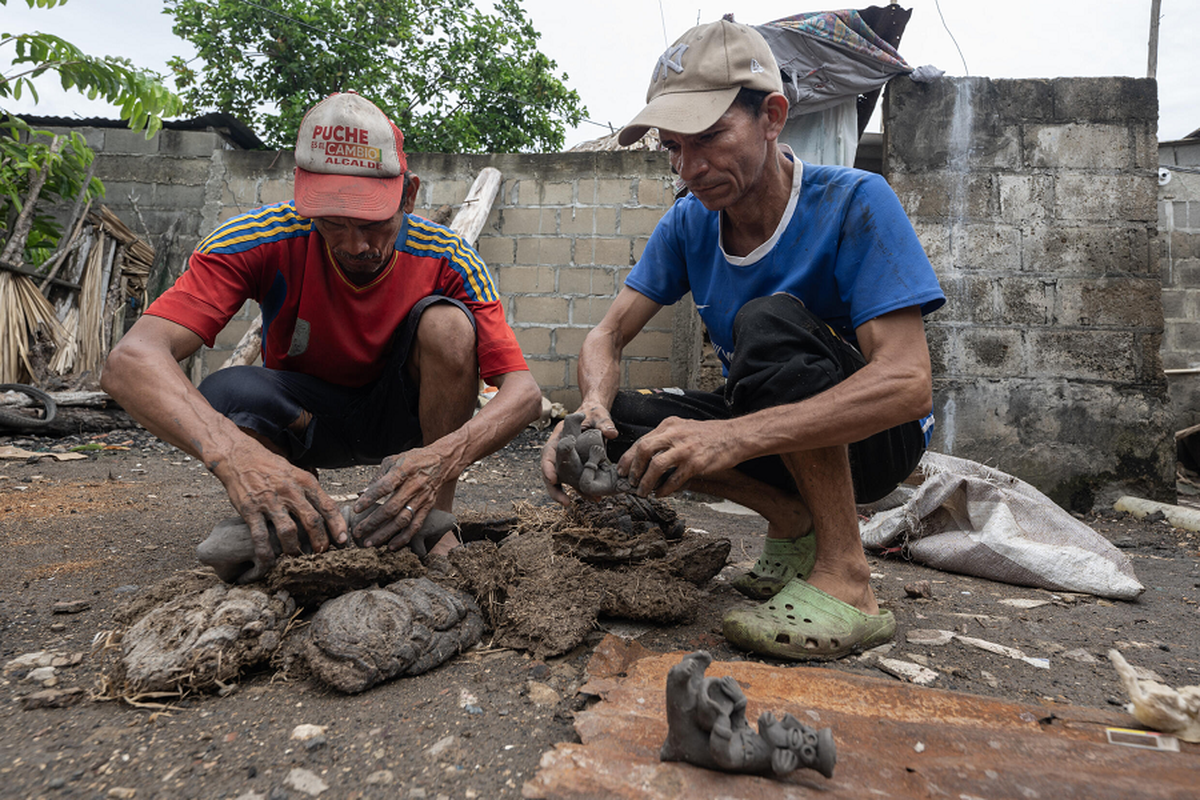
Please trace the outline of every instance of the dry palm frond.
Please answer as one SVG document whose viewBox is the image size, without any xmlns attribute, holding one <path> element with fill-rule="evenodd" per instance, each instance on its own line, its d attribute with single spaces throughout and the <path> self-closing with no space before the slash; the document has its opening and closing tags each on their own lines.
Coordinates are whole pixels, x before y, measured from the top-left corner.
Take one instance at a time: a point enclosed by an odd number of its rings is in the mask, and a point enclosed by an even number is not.
<svg viewBox="0 0 1200 800">
<path fill-rule="evenodd" d="M 66 332 L 58 320 L 53 307 L 40 292 L 29 277 L 0 270 L 0 383 L 18 383 L 29 382 L 33 377 L 33 370 L 29 360 L 30 339 L 40 325 L 44 326 L 55 346 L 59 347 L 67 338 Z"/>
<path fill-rule="evenodd" d="M 98 371 L 105 357 L 102 328 L 104 321 L 104 304 L 107 287 L 105 262 L 109 259 L 116 243 L 110 244 L 110 238 L 101 233 L 88 253 L 82 277 L 79 301 L 79 319 L 77 337 L 78 354 L 76 364 L 78 371 Z"/>
</svg>

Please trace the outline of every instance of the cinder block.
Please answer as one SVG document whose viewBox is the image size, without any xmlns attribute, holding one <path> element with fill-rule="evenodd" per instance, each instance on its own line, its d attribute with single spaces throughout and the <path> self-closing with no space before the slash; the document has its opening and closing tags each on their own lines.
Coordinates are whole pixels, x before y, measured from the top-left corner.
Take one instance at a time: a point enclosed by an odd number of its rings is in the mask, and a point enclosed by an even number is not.
<svg viewBox="0 0 1200 800">
<path fill-rule="evenodd" d="M 671 364 L 666 360 L 633 360 L 626 363 L 626 376 L 625 386 L 630 389 L 672 387 Z"/>
<path fill-rule="evenodd" d="M 935 380 L 949 374 L 957 374 L 952 353 L 956 341 L 952 338 L 958 329 L 935 323 L 927 322 L 925 331 L 930 357 L 932 374 Z"/>
<path fill-rule="evenodd" d="M 643 330 L 626 345 L 623 355 L 630 358 L 643 357 L 669 359 L 671 354 L 672 333 L 661 331 Z"/>
<path fill-rule="evenodd" d="M 1140 379 L 1139 363 L 1141 356 L 1137 333 L 1130 331 L 1104 331 L 1092 329 L 1065 329 L 1027 329 L 1028 355 L 1028 369 L 1022 373 L 1032 378 L 1043 380 L 1057 378 L 1066 380 L 1103 381 L 1113 383 L 1137 383 Z"/>
<path fill-rule="evenodd" d="M 594 190 L 591 198 L 584 198 L 582 190 L 579 197 L 580 202 L 602 206 L 627 204 L 632 202 L 634 198 L 634 180 L 627 178 L 596 178 L 594 185 Z"/>
<path fill-rule="evenodd" d="M 214 151 L 224 147 L 219 136 L 215 133 L 207 131 L 184 131 L 163 129 L 157 135 L 159 154 L 180 157 L 190 157 L 211 158 Z"/>
<path fill-rule="evenodd" d="M 275 180 L 269 179 L 263 180 L 259 186 L 259 200 L 262 205 L 267 205 L 291 201 L 294 197 L 294 183 L 290 176 L 287 180 Z"/>
<path fill-rule="evenodd" d="M 577 387 L 571 386 L 573 388 L 552 390 L 547 395 L 551 402 L 561 403 L 569 411 L 573 411 L 578 408 L 581 402 L 581 394 Z"/>
<path fill-rule="evenodd" d="M 565 298 L 550 296 L 539 296 L 523 295 L 514 297 L 507 304 L 514 323 L 534 323 L 560 325 L 566 322 L 569 318 L 569 301 Z"/>
<path fill-rule="evenodd" d="M 999 292 L 999 286 L 1003 279 L 988 275 L 962 274 L 956 274 L 939 279 L 940 284 L 947 299 L 946 304 L 936 312 L 935 317 L 942 322 L 968 322 L 974 324 L 1000 324 L 1005 322 Z"/>
<path fill-rule="evenodd" d="M 556 291 L 555 281 L 556 271 L 553 267 L 543 267 L 507 266 L 496 270 L 500 290 L 506 294 L 547 293 L 552 293 Z"/>
<path fill-rule="evenodd" d="M 633 265 L 631 240 L 627 238 L 594 238 L 577 238 L 575 242 L 575 262 L 581 264 L 608 265 L 617 267 Z"/>
<path fill-rule="evenodd" d="M 159 185 L 154 188 L 153 196 L 154 205 L 160 208 L 183 212 L 191 211 L 199 214 L 203 208 L 206 200 L 206 188 L 202 186 L 170 185 Z M 113 192 L 112 197 L 124 196 L 128 195 L 119 195 Z"/>
<path fill-rule="evenodd" d="M 1108 169 L 1120 169 L 1133 168 L 1136 164 L 1132 134 L 1125 124 L 1069 123 L 1067 124 L 1030 126 L 1026 128 L 1026 163 L 1035 168 Z"/>
<path fill-rule="evenodd" d="M 961 374 L 987 378 L 1005 378 L 1024 373 L 1024 340 L 1020 330 L 1009 328 L 965 328 L 957 331 L 958 345 L 961 350 Z"/>
<path fill-rule="evenodd" d="M 572 263 L 571 253 L 572 243 L 570 239 L 554 237 L 518 237 L 517 243 L 515 262 L 520 265 L 564 265 Z"/>
<path fill-rule="evenodd" d="M 641 259 L 649 240 L 649 236 L 633 237 L 633 251 L 634 263 Z"/>
<path fill-rule="evenodd" d="M 1058 293 L 1060 300 L 1059 324 L 1065 326 L 1095 326 L 1106 327 L 1113 326 L 1162 329 L 1164 322 L 1161 282 L 1156 279 L 1123 277 L 1119 278 L 1089 280 L 1063 279 L 1058 282 Z"/>
<path fill-rule="evenodd" d="M 1176 261 L 1183 259 L 1187 260 L 1200 258 L 1200 235 L 1189 231 L 1177 229 L 1161 237 L 1169 244 L 1170 257 Z"/>
<path fill-rule="evenodd" d="M 997 194 L 997 178 L 989 173 L 957 173 L 945 170 L 926 173 L 900 173 L 892 176 L 891 184 L 910 218 L 961 219 L 993 218 L 996 214 Z"/>
<path fill-rule="evenodd" d="M 258 181 L 252 178 L 238 177 L 228 177 L 223 183 L 222 200 L 223 205 L 232 205 L 248 209 L 258 205 Z"/>
<path fill-rule="evenodd" d="M 640 178 L 635 181 L 635 201 L 638 206 L 645 206 L 661 207 L 665 210 L 675 203 L 675 196 L 674 183 L 670 175 L 665 175 L 660 178 Z"/>
<path fill-rule="evenodd" d="M 1188 303 L 1190 292 L 1184 289 L 1163 289 L 1162 298 L 1163 313 L 1166 326 L 1170 327 L 1174 322 L 1188 319 L 1189 315 L 1185 308 L 1191 307 L 1191 318 L 1195 318 L 1200 310 L 1200 297 L 1194 298 L 1195 302 Z"/>
<path fill-rule="evenodd" d="M 991 272 L 1015 272 L 1021 269 L 1021 242 L 1020 231 L 1014 227 L 997 224 L 969 224 L 953 226 L 951 233 L 952 260 L 957 269 L 984 270 Z"/>
<path fill-rule="evenodd" d="M 557 210 L 534 208 L 507 208 L 501 211 L 500 222 L 500 230 L 507 235 L 554 235 L 558 234 Z"/>
<path fill-rule="evenodd" d="M 569 319 L 571 325 L 593 327 L 600 322 L 612 303 L 612 298 L 586 297 L 577 297 L 570 300 L 571 312 Z"/>
<path fill-rule="evenodd" d="M 560 234 L 565 235 L 573 235 L 610 236 L 616 234 L 617 220 L 617 210 L 613 208 L 598 208 L 576 207 L 562 209 L 560 213 Z"/>
<path fill-rule="evenodd" d="M 509 265 L 515 263 L 516 240 L 510 237 L 488 235 L 480 237 L 476 245 L 477 251 L 483 260 L 490 265 L 497 267 Z"/>
<path fill-rule="evenodd" d="M 1114 224 L 1073 227 L 1059 224 L 1040 223 L 1027 226 L 1022 230 L 1022 264 L 1025 272 L 1065 275 L 1074 275 L 1157 274 L 1156 258 L 1151 260 L 1151 238 L 1147 228 L 1123 227 Z"/>
<path fill-rule="evenodd" d="M 936 273 L 940 276 L 953 273 L 955 269 L 951 255 L 950 239 L 951 227 L 944 221 L 935 221 L 913 220 L 913 226 L 919 240 Z"/>
<path fill-rule="evenodd" d="M 621 208 L 618 223 L 620 234 L 626 236 L 649 236 L 652 232 L 665 212 L 663 208 Z"/>
<path fill-rule="evenodd" d="M 593 328 L 590 327 L 559 327 L 554 330 L 554 353 L 560 356 L 577 357 L 582 347 L 583 341 Z"/>
<path fill-rule="evenodd" d="M 576 266 L 560 268 L 558 272 L 558 291 L 563 294 L 577 294 L 614 296 L 616 292 L 615 270 L 610 268 L 598 268 Z"/>
<path fill-rule="evenodd" d="M 144 133 L 127 129 L 114 128 L 107 131 L 104 142 L 105 152 L 109 154 L 148 154 L 157 153 L 159 149 L 157 136 L 147 139 Z"/>
<path fill-rule="evenodd" d="M 543 356 L 552 354 L 551 341 L 551 328 L 545 327 L 533 327 L 521 326 L 513 329 L 523 353 L 527 356 Z"/>
<path fill-rule="evenodd" d="M 568 360 L 556 359 L 552 360 L 548 359 L 527 358 L 527 363 L 530 369 L 531 374 L 543 391 L 565 388 L 569 385 L 567 372 L 569 365 Z"/>
<path fill-rule="evenodd" d="M 1013 275 L 996 279 L 999 292 L 999 313 L 990 321 L 994 323 L 1021 326 L 1042 326 L 1056 323 L 1055 311 L 1058 295 L 1056 279 Z M 973 308 L 978 311 L 978 306 Z"/>
<path fill-rule="evenodd" d="M 96 174 L 103 180 L 112 178 L 152 184 L 174 184 L 205 185 L 209 179 L 211 163 L 206 159 L 193 159 L 150 157 L 139 155 L 117 154 L 119 155 L 107 155 L 97 168 Z"/>
<path fill-rule="evenodd" d="M 999 220 L 1009 224 L 1018 224 L 1025 221 L 1045 219 L 1054 207 L 1054 182 L 1051 177 L 1043 175 L 997 175 L 999 198 Z"/>
<path fill-rule="evenodd" d="M 573 181 L 561 182 L 546 182 L 538 180 L 522 180 L 518 191 L 516 204 L 524 206 L 569 206 L 575 202 L 575 185 Z"/>
<path fill-rule="evenodd" d="M 1113 77 L 1091 78 L 1059 78 L 1054 80 L 1054 119 L 1067 122 L 1090 121 L 1104 122 L 1109 121 L 1124 122 L 1132 120 L 1156 122 L 1158 115 L 1157 82 L 1151 79 Z"/>
<path fill-rule="evenodd" d="M 1157 127 L 1147 124 L 1136 126 L 1131 129 L 1131 133 L 1134 139 L 1134 150 L 1135 156 L 1133 165 L 1135 169 L 1146 169 L 1153 170 L 1156 174 L 1159 161 L 1159 150 L 1157 140 Z"/>
<path fill-rule="evenodd" d="M 428 188 L 428 197 L 427 201 L 430 206 L 435 208 L 444 205 L 459 206 L 466 197 L 470 189 L 471 184 L 464 180 L 444 179 L 430 180 L 421 184 Z"/>
<path fill-rule="evenodd" d="M 674 316 L 673 306 L 663 306 L 659 311 L 655 313 L 643 328 L 643 333 L 650 331 L 661 331 L 674 332 L 675 317 Z M 679 302 L 691 302 L 690 295 L 684 298 Z"/>
</svg>

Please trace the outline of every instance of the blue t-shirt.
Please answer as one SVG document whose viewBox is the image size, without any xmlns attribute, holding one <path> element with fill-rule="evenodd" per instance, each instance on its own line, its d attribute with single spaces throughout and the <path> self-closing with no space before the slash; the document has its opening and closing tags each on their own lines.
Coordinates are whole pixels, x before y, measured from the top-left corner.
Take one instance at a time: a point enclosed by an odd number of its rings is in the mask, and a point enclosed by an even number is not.
<svg viewBox="0 0 1200 800">
<path fill-rule="evenodd" d="M 918 305 L 924 315 L 940 307 L 946 301 L 934 272 L 896 195 L 880 175 L 850 168 L 814 165 L 796 161 L 791 201 L 773 237 L 745 258 L 728 258 L 720 245 L 720 213 L 707 210 L 693 195 L 678 201 L 659 222 L 642 256 L 624 284 L 660 304 L 672 305 L 690 291 L 726 372 L 733 349 L 732 327 L 736 313 L 748 300 L 783 292 L 794 296 L 845 339 L 856 343 L 855 327 L 891 311 Z"/>
</svg>

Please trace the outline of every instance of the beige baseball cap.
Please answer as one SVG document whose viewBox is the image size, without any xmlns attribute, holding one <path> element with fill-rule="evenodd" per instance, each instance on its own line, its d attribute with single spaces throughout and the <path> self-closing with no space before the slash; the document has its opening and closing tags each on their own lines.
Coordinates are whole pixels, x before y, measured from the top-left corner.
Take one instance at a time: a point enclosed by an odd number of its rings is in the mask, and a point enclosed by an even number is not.
<svg viewBox="0 0 1200 800">
<path fill-rule="evenodd" d="M 372 221 L 387 220 L 396 214 L 402 198 L 407 161 L 403 148 L 404 135 L 377 106 L 354 92 L 335 93 L 312 107 L 304 116 L 299 129 L 295 154 L 296 163 L 294 193 L 297 212 L 306 217 L 347 217 Z"/>
<path fill-rule="evenodd" d="M 699 133 L 714 124 L 730 107 L 742 87 L 769 92 L 783 92 L 779 68 L 769 46 L 761 34 L 751 27 L 724 20 L 690 29 L 664 52 L 655 65 L 646 97 L 647 106 L 619 132 L 618 143 L 625 147 L 638 140 L 652 127 L 685 134 Z"/>
</svg>

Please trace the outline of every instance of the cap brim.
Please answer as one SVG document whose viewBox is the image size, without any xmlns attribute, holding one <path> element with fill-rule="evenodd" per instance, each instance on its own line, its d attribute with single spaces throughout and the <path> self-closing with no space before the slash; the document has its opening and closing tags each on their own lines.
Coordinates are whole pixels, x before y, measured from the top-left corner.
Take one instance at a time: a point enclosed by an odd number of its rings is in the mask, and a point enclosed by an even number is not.
<svg viewBox="0 0 1200 800">
<path fill-rule="evenodd" d="M 309 218 L 332 217 L 345 217 L 370 221 L 380 221 L 389 219 L 394 216 L 399 208 L 403 193 L 404 175 L 382 178 L 316 173 L 297 167 L 295 172 L 294 193 L 296 210 L 301 215 Z"/>
<path fill-rule="evenodd" d="M 731 106 L 741 87 L 734 86 L 717 90 L 663 93 L 656 97 L 629 123 L 618 134 L 618 143 L 622 146 L 629 146 L 641 138 L 650 127 L 675 133 L 692 134 L 702 132 L 714 124 Z"/>
</svg>

